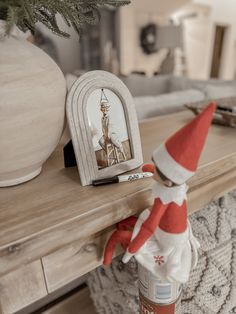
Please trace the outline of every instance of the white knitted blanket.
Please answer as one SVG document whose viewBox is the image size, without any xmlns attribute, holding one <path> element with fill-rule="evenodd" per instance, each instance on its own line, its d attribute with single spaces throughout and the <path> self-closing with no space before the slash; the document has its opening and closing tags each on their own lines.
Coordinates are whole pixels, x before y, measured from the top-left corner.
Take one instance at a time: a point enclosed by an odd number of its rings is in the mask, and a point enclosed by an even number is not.
<svg viewBox="0 0 236 314">
<path fill-rule="evenodd" d="M 216 201 L 211 203 L 207 206 L 199 211 L 193 214 L 190 218 L 194 234 L 199 240 L 201 244 L 200 256 L 197 268 L 192 271 L 189 282 L 184 288 L 182 300 L 182 314 L 229 314 L 236 313 L 236 190 Z M 128 265 L 122 264 L 120 256 L 113 261 L 111 267 L 100 267 L 89 273 L 87 277 L 87 283 L 90 289 L 90 293 L 98 314 L 139 314 L 137 279 L 137 266 L 135 261 L 131 260 Z"/>
</svg>

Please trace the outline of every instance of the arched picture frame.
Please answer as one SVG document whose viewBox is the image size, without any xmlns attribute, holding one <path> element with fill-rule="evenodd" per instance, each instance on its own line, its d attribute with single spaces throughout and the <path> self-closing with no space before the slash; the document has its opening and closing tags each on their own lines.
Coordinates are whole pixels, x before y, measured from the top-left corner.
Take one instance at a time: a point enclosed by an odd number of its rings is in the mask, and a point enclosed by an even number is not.
<svg viewBox="0 0 236 314">
<path fill-rule="evenodd" d="M 91 71 L 80 77 L 73 85 L 68 94 L 66 108 L 68 122 L 82 186 L 91 184 L 93 180 L 111 177 L 131 170 L 140 166 L 143 161 L 138 123 L 134 102 L 132 97 L 128 89 L 121 80 L 111 73 L 103 71 Z"/>
</svg>

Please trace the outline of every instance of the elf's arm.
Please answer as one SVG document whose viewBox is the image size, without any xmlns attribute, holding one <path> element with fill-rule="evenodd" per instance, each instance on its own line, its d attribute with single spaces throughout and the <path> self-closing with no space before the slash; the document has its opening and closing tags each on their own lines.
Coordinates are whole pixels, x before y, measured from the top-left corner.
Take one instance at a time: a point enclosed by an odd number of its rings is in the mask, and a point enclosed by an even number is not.
<svg viewBox="0 0 236 314">
<path fill-rule="evenodd" d="M 159 224 L 160 220 L 164 213 L 168 205 L 169 204 L 161 204 L 163 203 L 159 199 L 155 199 L 155 201 L 150 214 L 149 216 L 144 222 L 141 227 L 139 232 L 136 237 L 132 240 L 123 258 L 123 262 L 128 262 L 128 261 L 143 245 L 154 233 Z"/>
</svg>

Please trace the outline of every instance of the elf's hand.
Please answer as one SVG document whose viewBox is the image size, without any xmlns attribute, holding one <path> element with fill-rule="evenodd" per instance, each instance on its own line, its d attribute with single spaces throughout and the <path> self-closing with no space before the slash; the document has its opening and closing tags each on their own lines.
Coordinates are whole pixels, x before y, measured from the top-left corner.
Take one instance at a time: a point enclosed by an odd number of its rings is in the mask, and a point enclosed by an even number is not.
<svg viewBox="0 0 236 314">
<path fill-rule="evenodd" d="M 125 263 L 125 264 L 129 262 L 129 260 L 135 255 L 132 253 L 128 252 L 128 250 L 127 250 L 122 259 L 122 262 Z"/>
<path fill-rule="evenodd" d="M 154 173 L 155 167 L 153 164 L 144 164 L 142 167 L 142 171 L 145 172 L 149 172 Z"/>
</svg>

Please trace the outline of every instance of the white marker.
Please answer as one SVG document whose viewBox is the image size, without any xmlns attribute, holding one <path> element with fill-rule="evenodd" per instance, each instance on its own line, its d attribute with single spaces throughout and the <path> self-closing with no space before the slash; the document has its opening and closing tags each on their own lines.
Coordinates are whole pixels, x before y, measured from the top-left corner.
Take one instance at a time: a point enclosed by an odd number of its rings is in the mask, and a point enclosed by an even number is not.
<svg viewBox="0 0 236 314">
<path fill-rule="evenodd" d="M 145 178 L 148 178 L 153 176 L 153 173 L 149 172 L 143 172 L 141 173 L 136 173 L 127 175 L 123 175 L 106 178 L 96 180 L 92 181 L 92 185 L 95 186 L 103 185 L 107 184 L 118 183 L 122 182 L 133 181 Z"/>
</svg>

